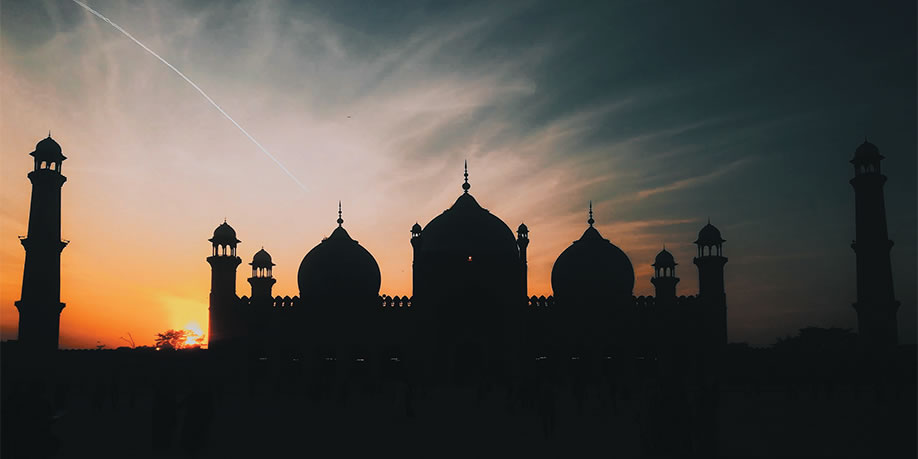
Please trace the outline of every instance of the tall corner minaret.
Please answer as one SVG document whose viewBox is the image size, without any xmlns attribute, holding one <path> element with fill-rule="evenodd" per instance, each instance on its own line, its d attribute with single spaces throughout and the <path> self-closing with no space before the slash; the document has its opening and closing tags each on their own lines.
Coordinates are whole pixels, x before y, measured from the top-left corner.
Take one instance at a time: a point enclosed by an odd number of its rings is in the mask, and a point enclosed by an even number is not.
<svg viewBox="0 0 918 459">
<path fill-rule="evenodd" d="M 272 298 L 272 288 L 276 281 L 273 277 L 272 272 L 273 266 L 275 266 L 269 253 L 262 248 L 254 255 L 251 263 L 252 269 L 252 276 L 247 280 L 251 286 L 251 298 L 256 299 L 268 299 Z"/>
<path fill-rule="evenodd" d="M 676 263 L 672 254 L 664 248 L 657 255 L 652 266 L 654 269 L 654 276 L 650 279 L 655 288 L 655 300 L 658 305 L 671 307 L 675 305 L 676 299 L 676 286 L 680 279 L 676 276 L 675 271 Z"/>
<path fill-rule="evenodd" d="M 527 226 L 523 223 L 521 223 L 518 228 L 517 233 L 518 236 L 517 241 L 521 265 L 521 286 L 522 298 L 528 299 L 528 271 L 527 250 L 529 243 L 529 231 Z"/>
<path fill-rule="evenodd" d="M 410 229 L 411 235 L 410 241 L 413 249 L 412 266 L 412 295 L 417 295 L 417 286 L 422 284 L 420 282 L 421 273 L 418 265 L 419 261 L 419 256 L 423 242 L 423 229 L 417 221 Z"/>
<path fill-rule="evenodd" d="M 699 279 L 699 298 L 705 309 L 707 334 L 713 344 L 725 345 L 727 341 L 727 328 L 726 303 L 724 281 L 724 266 L 728 260 L 722 253 L 722 245 L 725 241 L 722 237 L 720 231 L 709 222 L 702 228 L 695 243 L 698 248 L 698 255 L 692 260 L 698 269 Z"/>
<path fill-rule="evenodd" d="M 237 330 L 236 303 L 239 299 L 236 295 L 236 268 L 242 261 L 236 254 L 237 244 L 241 242 L 237 239 L 235 230 L 225 221 L 215 229 L 213 237 L 208 240 L 212 243 L 213 253 L 207 260 L 212 269 L 212 279 L 209 303 L 209 324 L 208 341 L 210 349 L 238 336 Z"/>
<path fill-rule="evenodd" d="M 61 172 L 62 162 L 66 159 L 59 144 L 52 139 L 49 132 L 48 137 L 38 142 L 34 151 L 29 154 L 34 157 L 34 168 L 27 176 L 33 184 L 27 237 L 20 237 L 20 241 L 26 251 L 21 297 L 15 304 L 19 312 L 18 340 L 23 348 L 39 351 L 58 350 L 60 315 L 65 304 L 60 302 L 60 256 L 68 241 L 61 240 L 61 190 L 66 178 Z"/>
<path fill-rule="evenodd" d="M 852 305 L 857 313 L 859 339 L 863 347 L 870 350 L 888 350 L 898 344 L 896 315 L 900 303 L 895 300 L 891 268 L 890 253 L 893 243 L 888 237 L 883 187 L 887 179 L 881 172 L 880 164 L 884 158 L 876 146 L 866 140 L 856 149 L 854 157 L 850 162 L 854 165 L 855 175 L 850 181 L 855 191 L 856 239 L 851 245 L 856 254 L 857 290 L 857 302 Z"/>
</svg>

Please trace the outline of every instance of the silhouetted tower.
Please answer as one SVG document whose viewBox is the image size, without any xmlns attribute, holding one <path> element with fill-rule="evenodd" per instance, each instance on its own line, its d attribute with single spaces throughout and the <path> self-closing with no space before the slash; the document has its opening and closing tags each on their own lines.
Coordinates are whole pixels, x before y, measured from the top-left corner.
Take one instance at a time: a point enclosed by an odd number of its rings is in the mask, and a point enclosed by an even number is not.
<svg viewBox="0 0 918 459">
<path fill-rule="evenodd" d="M 418 260 L 418 256 L 421 249 L 423 240 L 422 237 L 422 228 L 417 221 L 411 228 L 411 243 L 413 250 L 412 273 L 413 273 L 412 290 L 414 296 L 416 287 L 418 284 L 419 272 L 415 267 Z"/>
<path fill-rule="evenodd" d="M 519 248 L 521 267 L 521 286 L 523 298 L 528 298 L 528 272 L 527 249 L 529 242 L 529 231 L 527 226 L 523 223 L 521 223 L 518 228 L 517 233 L 517 244 Z"/>
<path fill-rule="evenodd" d="M 252 268 L 252 275 L 248 280 L 251 286 L 251 298 L 255 299 L 272 298 L 272 288 L 276 281 L 273 277 L 272 272 L 274 264 L 269 253 L 262 248 L 254 255 L 251 264 Z"/>
<path fill-rule="evenodd" d="M 225 222 L 216 228 L 211 239 L 213 249 L 212 256 L 208 257 L 207 262 L 212 266 L 212 282 L 209 303 L 209 347 L 213 347 L 233 338 L 238 334 L 236 328 L 237 324 L 235 307 L 238 300 L 236 293 L 236 270 L 241 260 L 236 254 L 237 244 L 241 242 L 236 237 L 235 230 Z"/>
<path fill-rule="evenodd" d="M 855 191 L 856 215 L 856 240 L 850 245 L 856 254 L 857 280 L 857 302 L 853 304 L 857 313 L 859 337 L 866 348 L 874 350 L 885 350 L 897 345 L 897 310 L 900 303 L 895 300 L 891 270 L 890 253 L 893 243 L 888 237 L 883 187 L 887 177 L 881 174 L 880 164 L 883 158 L 877 147 L 865 140 L 857 149 L 851 162 L 855 167 L 855 177 L 849 180 Z"/>
<path fill-rule="evenodd" d="M 709 222 L 702 228 L 695 243 L 698 247 L 698 254 L 693 261 L 698 267 L 699 279 L 699 297 L 705 309 L 704 321 L 707 335 L 711 343 L 725 345 L 727 341 L 727 331 L 726 304 L 724 282 L 724 266 L 728 259 L 722 255 L 722 243 L 726 241 L 721 236 L 720 231 Z"/>
<path fill-rule="evenodd" d="M 656 257 L 655 261 L 652 265 L 654 268 L 654 276 L 650 281 L 655 287 L 655 299 L 657 304 L 664 303 L 668 305 L 674 304 L 676 299 L 676 286 L 680 279 L 675 275 L 675 268 L 677 264 L 674 259 L 673 255 L 664 248 Z"/>
<path fill-rule="evenodd" d="M 15 304 L 19 312 L 18 338 L 23 347 L 35 350 L 57 350 L 59 341 L 60 313 L 66 304 L 60 302 L 60 254 L 69 242 L 61 240 L 61 189 L 67 178 L 61 174 L 62 163 L 66 158 L 61 151 L 61 147 L 52 138 L 48 137 L 40 141 L 30 155 L 34 157 L 34 169 L 27 175 L 33 185 L 27 236 L 19 239 L 26 252 L 21 297 Z"/>
</svg>

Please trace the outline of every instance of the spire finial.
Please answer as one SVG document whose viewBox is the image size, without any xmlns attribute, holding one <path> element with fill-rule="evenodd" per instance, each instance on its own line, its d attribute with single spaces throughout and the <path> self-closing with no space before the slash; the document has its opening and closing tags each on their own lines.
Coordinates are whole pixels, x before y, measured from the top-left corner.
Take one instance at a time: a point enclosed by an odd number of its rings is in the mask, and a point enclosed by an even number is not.
<svg viewBox="0 0 918 459">
<path fill-rule="evenodd" d="M 588 224 L 589 224 L 591 228 L 595 222 L 593 218 L 592 202 L 590 199 L 589 204 L 589 215 Z"/>
<path fill-rule="evenodd" d="M 711 223 L 710 217 L 708 217 L 707 220 L 707 224 L 710 225 Z"/>
<path fill-rule="evenodd" d="M 464 193 L 468 193 L 469 188 L 470 190 L 470 185 L 468 182 L 468 169 L 467 160 L 465 160 L 464 167 L 464 182 L 462 186 Z"/>
<path fill-rule="evenodd" d="M 342 217 L 342 207 L 341 202 L 339 199 L 339 203 L 338 216 L 337 222 L 339 226 L 340 227 L 341 227 L 344 221 Z"/>
<path fill-rule="evenodd" d="M 224 219 L 224 224 L 228 223 L 227 222 L 226 216 Z"/>
<path fill-rule="evenodd" d="M 49 129 L 48 136 L 49 139 L 51 136 L 51 129 Z M 865 136 L 865 140 L 866 142 L 866 138 Z"/>
</svg>

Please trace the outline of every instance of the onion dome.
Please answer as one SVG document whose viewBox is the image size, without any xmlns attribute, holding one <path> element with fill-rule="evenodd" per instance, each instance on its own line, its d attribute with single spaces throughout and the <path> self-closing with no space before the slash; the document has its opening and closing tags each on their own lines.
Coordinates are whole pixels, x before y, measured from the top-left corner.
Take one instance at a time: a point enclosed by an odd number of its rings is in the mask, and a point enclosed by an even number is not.
<svg viewBox="0 0 918 459">
<path fill-rule="evenodd" d="M 622 250 L 603 237 L 593 225 L 592 212 L 588 221 L 590 225 L 579 239 L 561 253 L 553 265 L 551 276 L 552 287 L 556 297 L 619 297 L 632 294 L 634 283 L 634 271 L 630 260 Z"/>
<path fill-rule="evenodd" d="M 465 181 L 462 186 L 463 192 L 451 207 L 429 222 L 423 230 L 424 243 L 422 248 L 426 252 L 460 252 L 464 254 L 496 254 L 511 255 L 518 258 L 519 254 L 515 236 L 509 227 L 499 218 L 480 206 L 469 192 L 468 174 L 466 166 Z"/>
<path fill-rule="evenodd" d="M 658 253 L 652 266 L 658 268 L 671 267 L 675 267 L 677 263 L 675 261 L 673 255 L 664 248 L 661 252 Z"/>
<path fill-rule="evenodd" d="M 501 220 L 486 209 L 482 208 L 471 194 L 463 193 L 452 206 L 427 224 L 423 231 L 424 239 L 423 251 L 427 252 L 438 251 L 456 251 L 466 253 L 502 253 L 519 255 L 514 235 L 508 226 Z"/>
<path fill-rule="evenodd" d="M 208 240 L 217 245 L 229 245 L 233 246 L 243 241 L 237 239 L 235 230 L 225 221 L 215 229 L 212 238 Z"/>
<path fill-rule="evenodd" d="M 257 252 L 256 252 L 250 265 L 254 267 L 261 268 L 270 268 L 276 265 L 272 262 L 272 258 L 270 254 L 262 248 Z"/>
<path fill-rule="evenodd" d="M 298 273 L 298 282 L 301 298 L 307 297 L 372 298 L 378 296 L 381 280 L 379 267 L 374 257 L 356 241 L 352 239 L 344 228 L 340 226 L 343 221 L 339 215 L 339 225 L 329 236 L 308 252 L 301 262 Z"/>
<path fill-rule="evenodd" d="M 703 246 L 718 245 L 726 241 L 721 236 L 720 231 L 709 222 L 699 231 L 698 238 L 694 243 Z"/>
<path fill-rule="evenodd" d="M 67 158 L 62 154 L 62 150 L 60 146 L 56 141 L 52 139 L 49 132 L 49 137 L 42 140 L 37 143 L 34 151 L 29 154 L 34 157 L 35 157 L 37 161 L 60 162 Z"/>
<path fill-rule="evenodd" d="M 422 227 L 417 222 L 412 226 L 411 231 L 412 234 L 417 234 L 422 232 Z"/>
<path fill-rule="evenodd" d="M 528 234 L 529 231 L 527 226 L 523 223 L 521 223 L 518 228 L 517 232 L 521 234 Z"/>
</svg>

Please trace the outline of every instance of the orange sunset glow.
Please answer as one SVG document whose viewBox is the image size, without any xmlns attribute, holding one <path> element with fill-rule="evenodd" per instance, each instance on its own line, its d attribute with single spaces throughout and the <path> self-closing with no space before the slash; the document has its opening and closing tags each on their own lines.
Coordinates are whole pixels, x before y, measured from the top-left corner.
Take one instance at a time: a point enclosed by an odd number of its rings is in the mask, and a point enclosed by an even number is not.
<svg viewBox="0 0 918 459">
<path fill-rule="evenodd" d="M 780 77 L 811 74 L 811 68 L 782 53 L 757 55 L 717 37 L 702 37 L 698 49 L 721 49 L 710 61 L 684 58 L 669 47 L 694 31 L 648 25 L 640 28 L 666 34 L 633 45 L 625 24 L 602 60 L 594 57 L 594 38 L 565 32 L 581 26 L 567 24 L 542 32 L 508 31 L 516 11 L 453 11 L 394 33 L 349 11 L 338 17 L 319 8 L 289 14 L 265 1 L 224 8 L 191 6 L 178 2 L 130 2 L 97 5 L 114 21 L 186 75 L 263 147 L 264 151 L 177 74 L 123 34 L 69 1 L 55 6 L 14 6 L 11 12 L 33 19 L 4 22 L 0 86 L 0 331 L 4 340 L 16 338 L 25 253 L 17 237 L 26 234 L 29 220 L 31 151 L 49 133 L 63 148 L 62 238 L 70 241 L 61 256 L 60 348 L 119 347 L 129 333 L 139 345 L 152 345 L 156 334 L 170 329 L 208 332 L 211 235 L 225 218 L 241 240 L 235 294 L 249 295 L 250 260 L 262 246 L 274 257 L 274 296 L 298 295 L 297 270 L 305 254 L 334 230 L 340 200 L 347 232 L 376 258 L 381 272 L 380 295 L 412 295 L 411 225 L 429 223 L 460 196 L 465 159 L 475 200 L 514 229 L 523 222 L 531 231 L 528 253 L 528 295 L 550 295 L 552 263 L 587 228 L 587 205 L 592 200 L 596 229 L 627 254 L 635 270 L 634 296 L 653 294 L 651 263 L 664 244 L 677 261 L 680 296 L 698 292 L 694 239 L 708 219 L 724 233 L 730 340 L 763 345 L 811 324 L 855 329 L 855 257 L 849 246 L 855 235 L 850 157 L 867 132 L 889 160 L 887 199 L 895 285 L 903 306 L 898 321 L 902 342 L 915 342 L 915 196 L 913 118 L 878 115 L 900 113 L 901 93 L 848 72 L 851 57 L 827 54 L 822 81 L 852 78 L 831 94 L 854 93 L 857 101 L 820 95 L 819 88 L 795 94 Z"/>
</svg>

